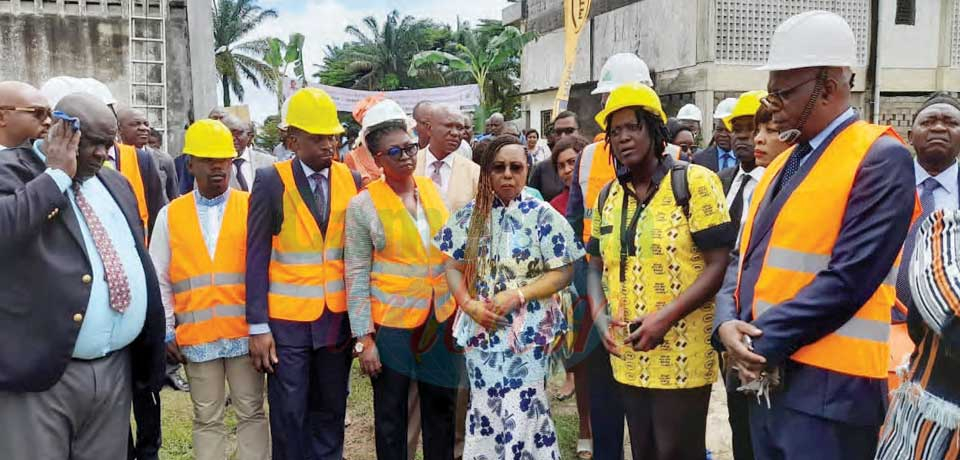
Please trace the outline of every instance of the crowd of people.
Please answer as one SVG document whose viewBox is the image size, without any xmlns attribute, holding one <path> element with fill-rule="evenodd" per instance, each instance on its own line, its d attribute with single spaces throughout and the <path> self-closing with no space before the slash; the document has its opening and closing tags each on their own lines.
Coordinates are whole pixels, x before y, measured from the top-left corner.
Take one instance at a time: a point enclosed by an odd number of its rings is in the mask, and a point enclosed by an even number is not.
<svg viewBox="0 0 960 460">
<path fill-rule="evenodd" d="M 193 456 L 198 459 L 342 460 L 351 371 L 356 366 L 372 383 L 376 458 L 413 459 L 420 443 L 425 460 L 559 459 L 561 455 L 550 402 L 574 397 L 579 418 L 577 458 L 623 459 L 626 427 L 633 459 L 703 460 L 712 387 L 718 379 L 725 385 L 734 459 L 957 459 L 960 455 L 960 274 L 957 270 L 960 241 L 960 101 L 946 93 L 934 94 L 916 112 L 907 145 L 892 128 L 863 122 L 851 103 L 857 48 L 850 26 L 835 13 L 812 11 L 793 16 L 778 28 L 771 42 L 768 85 L 720 102 L 709 121 L 693 104 L 668 117 L 644 60 L 630 53 L 610 57 L 595 91 L 604 106 L 598 114 L 558 113 L 542 135 L 493 114 L 479 137 L 472 133 L 473 120 L 457 107 L 424 101 L 408 116 L 399 104 L 382 96 L 369 97 L 351 110 L 361 130 L 351 146 L 331 96 L 316 88 L 300 89 L 283 105 L 281 143 L 271 153 L 254 148 L 255 126 L 219 108 L 189 126 L 177 159 L 165 154 L 144 113 L 118 105 L 101 84 L 50 82 L 39 90 L 23 82 L 0 82 L 0 242 L 8 263 L 0 265 L 0 426 L 0 448 L 9 459 L 157 459 L 162 437 L 160 391 L 164 384 L 189 392 L 193 407 Z M 581 136 L 578 116 L 592 116 L 602 131 L 592 141 Z M 228 452 L 227 404 L 236 412 L 236 453 Z M 551 396 L 546 383 L 556 367 L 567 373 L 564 384 Z M 699 148 L 704 121 L 713 125 L 709 146 Z"/>
</svg>

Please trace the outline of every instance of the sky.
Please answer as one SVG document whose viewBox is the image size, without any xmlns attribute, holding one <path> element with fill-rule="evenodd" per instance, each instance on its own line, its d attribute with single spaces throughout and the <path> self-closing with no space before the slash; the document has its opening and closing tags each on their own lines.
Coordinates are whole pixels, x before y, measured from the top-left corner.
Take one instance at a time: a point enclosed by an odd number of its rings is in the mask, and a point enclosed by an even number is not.
<svg viewBox="0 0 960 460">
<path fill-rule="evenodd" d="M 350 39 L 344 30 L 348 25 L 359 25 L 365 16 L 374 16 L 380 23 L 392 9 L 399 9 L 401 16 L 410 15 L 420 18 L 431 18 L 438 22 L 454 25 L 458 19 L 474 23 L 481 18 L 500 19 L 502 10 L 508 5 L 508 0 L 405 0 L 401 2 L 382 0 L 258 0 L 262 7 L 276 9 L 279 18 L 266 21 L 247 38 L 275 36 L 285 40 L 291 33 L 299 32 L 306 36 L 304 49 L 306 74 L 311 75 L 317 70 L 313 65 L 322 63 L 326 46 L 341 43 Z M 276 97 L 272 92 L 247 84 L 244 103 L 249 105 L 252 118 L 258 122 L 276 112 Z"/>
</svg>

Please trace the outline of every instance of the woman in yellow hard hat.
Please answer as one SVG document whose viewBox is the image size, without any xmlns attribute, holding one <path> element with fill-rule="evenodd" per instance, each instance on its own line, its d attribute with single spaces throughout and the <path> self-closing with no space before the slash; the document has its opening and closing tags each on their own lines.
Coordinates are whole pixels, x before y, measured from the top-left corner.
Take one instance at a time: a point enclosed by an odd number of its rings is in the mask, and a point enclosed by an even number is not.
<svg viewBox="0 0 960 460">
<path fill-rule="evenodd" d="M 706 419 L 711 387 L 718 374 L 717 356 L 709 343 L 714 297 L 720 285 L 736 234 L 726 211 L 723 191 L 717 176 L 704 167 L 679 163 L 663 153 L 667 143 L 666 118 L 657 93 L 643 84 L 626 84 L 614 90 L 596 121 L 606 132 L 617 171 L 617 179 L 608 184 L 600 194 L 592 215 L 595 219 L 587 249 L 591 255 L 588 294 L 599 329 L 603 332 L 603 343 L 610 353 L 614 377 L 619 384 L 627 419 L 634 459 L 702 459 L 705 452 Z"/>
<path fill-rule="evenodd" d="M 224 422 L 225 382 L 229 385 L 232 402 L 237 414 L 238 434 L 244 441 L 238 444 L 238 458 L 269 459 L 269 429 L 263 406 L 265 379 L 252 365 L 248 349 L 249 329 L 245 315 L 245 285 L 247 218 L 249 194 L 229 187 L 233 159 L 236 155 L 231 131 L 219 121 L 206 119 L 194 123 L 185 134 L 184 154 L 189 156 L 187 166 L 197 181 L 195 190 L 174 200 L 159 212 L 149 249 L 156 269 L 167 320 L 167 355 L 170 360 L 184 363 L 189 382 L 194 411 L 193 437 L 195 458 L 202 460 L 223 459 L 227 441 Z"/>
</svg>

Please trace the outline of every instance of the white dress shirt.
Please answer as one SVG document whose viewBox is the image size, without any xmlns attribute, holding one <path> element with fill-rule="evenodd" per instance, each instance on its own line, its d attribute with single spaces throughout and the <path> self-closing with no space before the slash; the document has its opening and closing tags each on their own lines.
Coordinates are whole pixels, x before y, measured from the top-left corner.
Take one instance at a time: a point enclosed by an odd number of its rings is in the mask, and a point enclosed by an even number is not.
<svg viewBox="0 0 960 460">
<path fill-rule="evenodd" d="M 450 179 L 452 172 L 455 155 L 455 153 L 446 156 L 442 161 L 443 164 L 440 169 L 440 174 L 442 181 L 438 188 L 439 188 L 442 195 L 446 195 L 449 188 Z M 439 161 L 430 148 L 428 147 L 426 156 L 427 164 L 424 166 L 425 176 L 430 178 L 435 167 L 434 162 Z"/>
<path fill-rule="evenodd" d="M 233 168 L 233 173 L 241 175 L 246 182 L 249 191 L 252 191 L 255 176 L 250 153 L 251 148 L 249 146 L 236 158 L 244 160 L 238 169 L 235 165 Z M 239 175 L 236 182 L 239 184 Z"/>
<path fill-rule="evenodd" d="M 960 167 L 957 162 L 936 176 L 930 176 L 928 172 L 915 160 L 914 166 L 917 190 L 920 194 L 920 185 L 928 178 L 932 177 L 939 183 L 940 187 L 936 188 L 933 193 L 936 209 L 953 210 L 960 208 L 960 192 L 958 192 L 958 172 L 960 172 Z"/>
<path fill-rule="evenodd" d="M 732 206 L 736 195 L 744 180 L 751 178 L 744 188 L 743 197 L 743 206 L 740 221 L 737 225 L 741 230 L 745 223 L 753 194 L 757 186 L 765 171 L 764 167 L 757 166 L 748 173 L 742 167 L 738 167 L 738 171 L 732 182 L 726 197 L 726 202 L 728 211 Z"/>
</svg>

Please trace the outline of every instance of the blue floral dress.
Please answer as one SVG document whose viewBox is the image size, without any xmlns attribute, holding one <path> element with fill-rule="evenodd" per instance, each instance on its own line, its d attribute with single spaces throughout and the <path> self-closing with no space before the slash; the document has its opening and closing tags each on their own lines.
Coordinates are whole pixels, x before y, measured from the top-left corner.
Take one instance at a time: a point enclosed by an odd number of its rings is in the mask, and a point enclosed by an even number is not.
<svg viewBox="0 0 960 460">
<path fill-rule="evenodd" d="M 549 400 L 545 386 L 551 343 L 566 331 L 567 325 L 559 301 L 553 299 L 533 300 L 505 317 L 511 325 L 489 333 L 465 314 L 459 314 L 454 325 L 454 337 L 465 350 L 466 365 L 471 388 L 463 459 L 469 460 L 535 460 L 560 458 L 556 431 L 550 415 Z M 505 206 L 496 199 L 490 217 L 491 235 L 479 244 L 480 257 L 490 257 L 490 273 L 479 273 L 476 289 L 478 298 L 492 299 L 497 293 L 531 284 L 545 272 L 569 265 L 585 255 L 583 247 L 564 217 L 548 204 L 525 193 Z M 475 203 L 471 202 L 452 216 L 434 239 L 434 244 L 444 253 L 457 260 L 464 260 L 469 224 Z"/>
</svg>

